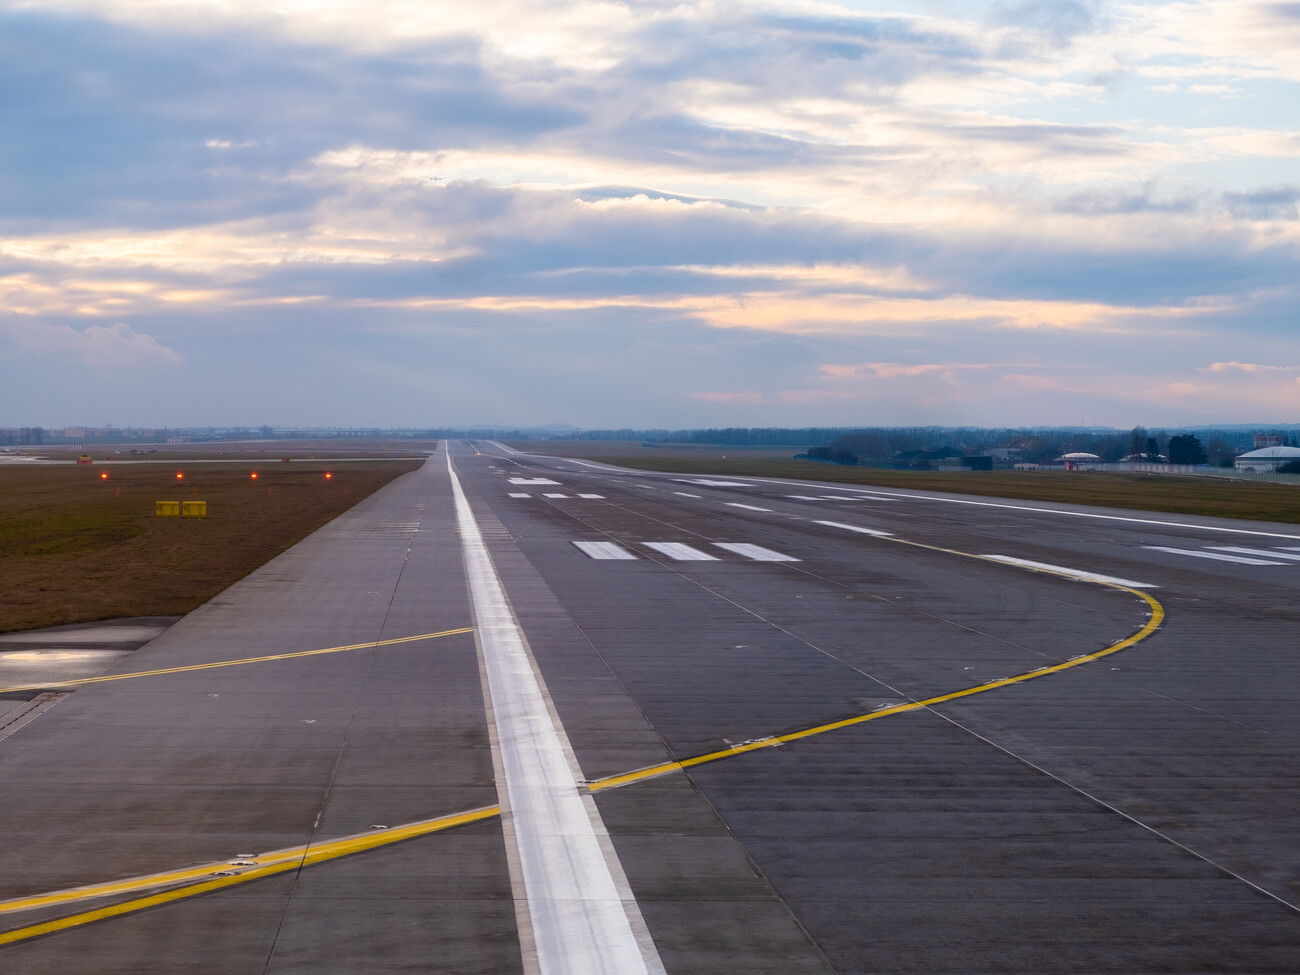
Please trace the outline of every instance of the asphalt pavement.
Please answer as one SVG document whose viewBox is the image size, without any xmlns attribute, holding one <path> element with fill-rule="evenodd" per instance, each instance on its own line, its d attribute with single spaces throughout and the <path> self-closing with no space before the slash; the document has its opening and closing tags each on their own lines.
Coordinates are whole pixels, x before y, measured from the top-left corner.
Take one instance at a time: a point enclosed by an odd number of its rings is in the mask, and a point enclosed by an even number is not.
<svg viewBox="0 0 1300 975">
<path fill-rule="evenodd" d="M 0 704 L 28 715 L 0 744 L 0 971 L 19 973 L 625 972 L 627 961 L 671 973 L 1011 973 L 1300 972 L 1300 731 L 1297 726 L 1300 530 L 1291 526 L 801 482 L 632 472 L 475 442 L 451 444 L 451 463 L 469 509 L 458 513 L 443 451 L 145 644 L 78 673 L 5 671 Z M 556 736 L 562 783 L 507 787 L 519 715 Z M 531 804 L 539 794 L 578 803 L 591 838 L 535 844 Z M 564 960 L 568 934 L 600 915 L 631 940 L 622 962 Z M 488 629 L 520 641 L 501 658 L 516 676 L 491 682 L 497 644 Z M 506 602 L 492 611 L 474 588 L 494 578 Z M 559 901 L 530 878 L 567 870 Z M 466 557 L 469 515 L 490 568 Z M 527 706 L 505 692 L 527 677 L 538 689 Z"/>
</svg>

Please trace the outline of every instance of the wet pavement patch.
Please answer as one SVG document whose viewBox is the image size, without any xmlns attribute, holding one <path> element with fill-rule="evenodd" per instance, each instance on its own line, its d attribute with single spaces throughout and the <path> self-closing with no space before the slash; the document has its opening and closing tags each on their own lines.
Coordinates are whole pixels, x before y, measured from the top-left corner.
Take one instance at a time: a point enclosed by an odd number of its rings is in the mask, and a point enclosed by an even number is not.
<svg viewBox="0 0 1300 975">
<path fill-rule="evenodd" d="M 101 675 L 127 655 L 165 632 L 179 617 L 135 617 L 129 618 L 0 634 L 0 714 L 10 711 L 17 704 L 29 701 L 42 692 L 39 686 L 45 683 L 55 684 Z M 30 688 L 5 693 L 5 688 Z"/>
</svg>

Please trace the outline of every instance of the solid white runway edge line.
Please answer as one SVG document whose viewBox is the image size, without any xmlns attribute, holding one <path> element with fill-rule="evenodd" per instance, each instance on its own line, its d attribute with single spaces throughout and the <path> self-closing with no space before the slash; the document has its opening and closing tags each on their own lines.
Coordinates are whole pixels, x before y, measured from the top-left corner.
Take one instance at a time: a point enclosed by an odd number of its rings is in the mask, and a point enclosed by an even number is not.
<svg viewBox="0 0 1300 975">
<path fill-rule="evenodd" d="M 544 975 L 663 975 L 664 969 L 592 797 L 579 786 L 583 776 L 512 611 L 473 514 L 453 468 L 449 449 L 447 460 L 472 603 L 502 782 L 498 782 L 503 828 L 516 856 L 510 858 L 526 968 Z M 526 928 L 530 930 L 535 959 L 529 957 Z"/>
</svg>

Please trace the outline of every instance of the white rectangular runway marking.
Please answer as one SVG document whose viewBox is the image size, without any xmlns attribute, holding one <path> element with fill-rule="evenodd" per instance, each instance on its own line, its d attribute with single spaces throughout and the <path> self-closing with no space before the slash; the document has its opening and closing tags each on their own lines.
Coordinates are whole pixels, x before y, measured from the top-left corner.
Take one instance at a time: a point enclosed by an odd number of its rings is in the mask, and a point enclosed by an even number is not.
<svg viewBox="0 0 1300 975">
<path fill-rule="evenodd" d="M 592 493 L 579 493 L 578 497 L 582 499 L 602 499 L 605 497 L 603 495 Z"/>
<path fill-rule="evenodd" d="M 1146 589 L 1160 588 L 1155 585 L 1058 565 L 1033 561 L 1003 555 L 989 554 L 982 557 L 1018 566 L 1067 574 L 1084 580 L 1121 585 L 1133 588 Z"/>
<path fill-rule="evenodd" d="M 698 499 L 702 497 L 696 494 L 692 494 L 684 492 L 679 491 L 675 491 L 674 494 L 685 497 Z"/>
<path fill-rule="evenodd" d="M 613 542 L 601 541 L 574 541 L 573 544 L 591 558 L 601 560 L 635 560 L 637 556 Z"/>
<path fill-rule="evenodd" d="M 733 502 L 727 502 L 726 505 L 743 509 L 762 512 L 770 512 L 772 509 L 752 505 Z"/>
<path fill-rule="evenodd" d="M 519 485 L 557 485 L 560 483 L 544 477 L 529 478 L 523 477 L 510 477 L 508 483 Z"/>
<path fill-rule="evenodd" d="M 561 493 L 544 493 L 543 497 L 547 498 L 562 499 L 567 498 L 568 495 Z"/>
<path fill-rule="evenodd" d="M 1281 559 L 1291 561 L 1300 561 L 1300 554 L 1294 554 L 1290 552 L 1274 550 L 1234 546 L 1207 546 L 1212 550 L 1275 559 Z"/>
<path fill-rule="evenodd" d="M 684 543 L 668 542 L 645 542 L 646 546 L 672 559 L 680 561 L 715 561 L 716 557 Z"/>
<path fill-rule="evenodd" d="M 1146 549 L 1193 557 L 1250 565 L 1285 565 L 1285 562 L 1225 554 L 1202 550 L 1190 550 L 1173 547 L 1159 546 L 1141 546 Z"/>
<path fill-rule="evenodd" d="M 754 561 L 783 562 L 796 562 L 800 559 L 755 544 L 745 543 L 713 543 L 718 547 L 746 557 Z"/>
<path fill-rule="evenodd" d="M 786 496 L 790 499 L 812 501 L 823 500 L 822 497 L 815 496 L 793 495 Z"/>
<path fill-rule="evenodd" d="M 858 526 L 830 521 L 813 521 L 817 524 L 875 536 L 888 537 L 892 537 L 893 533 L 889 532 L 871 529 Z"/>
<path fill-rule="evenodd" d="M 547 975 L 663 975 L 664 969 L 592 796 L 578 785 L 584 778 L 508 601 L 471 508 L 461 488 L 448 451 L 447 462 L 473 610 L 502 809 L 502 828 L 515 856 L 508 857 L 526 971 Z"/>
<path fill-rule="evenodd" d="M 514 498 L 528 498 L 532 496 L 529 493 L 513 492 L 509 493 L 509 497 Z"/>
<path fill-rule="evenodd" d="M 735 481 L 704 479 L 682 479 L 682 483 L 688 483 L 707 486 L 746 487 L 752 487 L 753 485 L 747 483 Z"/>
</svg>

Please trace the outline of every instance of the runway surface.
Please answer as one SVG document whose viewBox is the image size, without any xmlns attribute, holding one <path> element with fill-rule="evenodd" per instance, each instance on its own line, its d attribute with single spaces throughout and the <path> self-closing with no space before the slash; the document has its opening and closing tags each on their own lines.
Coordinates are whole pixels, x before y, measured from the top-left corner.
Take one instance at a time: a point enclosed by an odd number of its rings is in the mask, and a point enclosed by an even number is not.
<svg viewBox="0 0 1300 975">
<path fill-rule="evenodd" d="M 56 671 L 0 685 L 0 711 L 28 715 L 0 743 L 0 967 L 6 973 L 768 972 L 1066 973 L 1300 973 L 1300 730 L 1297 725 L 1300 528 L 1286 526 L 800 482 L 649 474 L 521 453 L 479 440 L 447 448 L 192 614 L 94 678 L 64 685 Z"/>
</svg>

